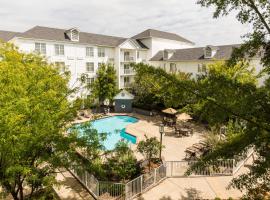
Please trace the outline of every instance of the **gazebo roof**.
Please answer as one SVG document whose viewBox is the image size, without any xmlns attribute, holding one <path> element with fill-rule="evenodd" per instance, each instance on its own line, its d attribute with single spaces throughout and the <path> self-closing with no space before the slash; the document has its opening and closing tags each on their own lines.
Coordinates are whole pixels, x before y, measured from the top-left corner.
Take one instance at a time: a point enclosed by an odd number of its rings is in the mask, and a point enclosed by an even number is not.
<svg viewBox="0 0 270 200">
<path fill-rule="evenodd" d="M 174 109 L 172 108 L 168 108 L 163 110 L 162 111 L 162 112 L 167 114 L 174 115 L 178 112 Z"/>
<path fill-rule="evenodd" d="M 124 99 L 127 100 L 133 100 L 134 99 L 134 95 L 133 95 L 127 91 L 125 90 L 123 90 L 117 94 L 114 98 L 114 100 Z"/>
</svg>

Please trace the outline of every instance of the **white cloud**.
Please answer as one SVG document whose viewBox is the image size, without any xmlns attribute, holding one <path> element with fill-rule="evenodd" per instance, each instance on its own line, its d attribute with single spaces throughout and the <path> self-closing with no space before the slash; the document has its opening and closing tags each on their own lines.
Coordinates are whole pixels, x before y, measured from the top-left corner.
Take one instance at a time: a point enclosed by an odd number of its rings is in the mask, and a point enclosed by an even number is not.
<svg viewBox="0 0 270 200">
<path fill-rule="evenodd" d="M 134 35 L 146 29 L 151 28 L 177 33 L 182 36 L 193 41 L 199 46 L 209 44 L 224 44 L 237 43 L 241 42 L 240 36 L 244 34 L 248 31 L 248 27 L 240 24 L 233 15 L 219 19 L 213 19 L 212 14 L 213 10 L 196 5 L 196 0 L 98 0 L 79 0 L 75 1 L 69 0 L 9 0 L 0 0 L 1 9 L 0 12 L 0 29 L 5 30 L 24 31 L 36 25 L 65 28 L 76 27 L 83 31 L 127 37 Z"/>
</svg>

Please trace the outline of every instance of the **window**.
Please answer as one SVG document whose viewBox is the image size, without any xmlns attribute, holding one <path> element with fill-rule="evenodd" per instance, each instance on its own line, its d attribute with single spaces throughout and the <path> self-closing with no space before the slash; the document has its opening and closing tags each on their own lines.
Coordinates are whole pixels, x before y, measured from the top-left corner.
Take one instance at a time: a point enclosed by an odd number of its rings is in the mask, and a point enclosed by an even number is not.
<svg viewBox="0 0 270 200">
<path fill-rule="evenodd" d="M 94 57 L 94 48 L 92 47 L 86 47 L 86 56 L 89 57 Z"/>
<path fill-rule="evenodd" d="M 86 78 L 86 83 L 89 85 L 93 84 L 95 80 L 94 78 Z"/>
<path fill-rule="evenodd" d="M 177 72 L 176 64 L 174 63 L 170 63 L 170 72 L 174 73 Z"/>
<path fill-rule="evenodd" d="M 128 64 L 124 64 L 124 69 L 129 69 L 130 67 L 130 65 Z"/>
<path fill-rule="evenodd" d="M 212 56 L 212 49 L 210 47 L 206 47 L 205 50 L 205 58 L 211 58 Z"/>
<path fill-rule="evenodd" d="M 94 63 L 92 62 L 87 62 L 86 65 L 86 72 L 88 72 L 93 73 L 94 71 Z"/>
<path fill-rule="evenodd" d="M 199 73 L 203 73 L 207 72 L 207 68 L 205 64 L 198 64 L 198 71 Z"/>
<path fill-rule="evenodd" d="M 124 77 L 124 83 L 126 84 L 130 83 L 130 77 L 126 76 L 128 77 Z"/>
<path fill-rule="evenodd" d="M 64 55 L 64 45 L 56 44 L 55 45 L 55 55 Z"/>
<path fill-rule="evenodd" d="M 67 71 L 67 67 L 65 66 L 65 62 L 55 62 L 55 66 L 59 69 L 60 73 L 65 73 Z"/>
<path fill-rule="evenodd" d="M 79 41 L 79 31 L 75 29 L 74 29 L 72 30 L 71 31 L 71 40 L 74 41 Z"/>
<path fill-rule="evenodd" d="M 140 53 L 141 52 L 137 51 L 137 59 L 141 58 L 140 57 Z"/>
<path fill-rule="evenodd" d="M 98 57 L 105 57 L 105 48 L 98 48 Z"/>
<path fill-rule="evenodd" d="M 102 66 L 103 63 L 98 63 L 98 68 Z"/>
<path fill-rule="evenodd" d="M 130 56 L 130 52 L 124 52 L 124 61 L 129 61 Z"/>
<path fill-rule="evenodd" d="M 35 51 L 38 53 L 42 54 L 46 54 L 46 44 L 44 43 L 35 43 Z"/>
<path fill-rule="evenodd" d="M 124 74 L 129 74 L 133 72 L 132 69 L 131 69 L 129 64 L 124 64 Z"/>
</svg>

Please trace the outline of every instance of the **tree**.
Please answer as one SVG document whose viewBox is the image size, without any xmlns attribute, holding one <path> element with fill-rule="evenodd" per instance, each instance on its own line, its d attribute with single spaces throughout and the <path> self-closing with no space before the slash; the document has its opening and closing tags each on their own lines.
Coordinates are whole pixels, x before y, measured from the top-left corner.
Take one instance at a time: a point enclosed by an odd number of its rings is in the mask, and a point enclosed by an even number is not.
<svg viewBox="0 0 270 200">
<path fill-rule="evenodd" d="M 147 159 L 148 163 L 148 168 L 150 172 L 151 168 L 151 161 L 158 156 L 159 151 L 160 149 L 160 145 L 161 145 L 159 141 L 158 141 L 156 137 L 154 137 L 148 138 L 145 134 L 145 140 L 140 141 L 137 146 L 137 151 L 140 153 Z"/>
<path fill-rule="evenodd" d="M 158 77 L 162 77 L 178 90 L 185 90 L 187 94 L 194 95 L 198 104 L 203 106 L 199 110 L 206 116 L 210 116 L 206 119 L 212 119 L 210 125 L 213 126 L 224 125 L 229 125 L 229 122 L 235 122 L 230 124 L 230 131 L 226 139 L 216 145 L 214 149 L 200 159 L 196 165 L 192 166 L 188 173 L 190 173 L 198 167 L 204 167 L 210 164 L 216 164 L 216 160 L 223 159 L 241 158 L 246 154 L 248 149 L 253 148 L 255 154 L 254 163 L 250 168 L 250 172 L 242 175 L 234 179 L 231 186 L 235 187 L 241 190 L 247 190 L 249 196 L 251 192 L 264 190 L 265 192 L 270 190 L 269 183 L 270 178 L 269 174 L 270 160 L 268 153 L 270 150 L 270 126 L 269 122 L 270 114 L 270 92 L 269 78 L 263 87 L 257 87 L 255 83 L 256 78 L 245 63 L 239 63 L 235 66 L 230 66 L 217 64 L 210 67 L 209 73 L 196 84 L 188 84 L 178 79 L 174 75 L 166 73 L 164 70 L 149 66 L 144 69 L 146 73 L 153 74 Z"/>
<path fill-rule="evenodd" d="M 107 165 L 109 169 L 108 171 L 112 173 L 111 175 L 116 178 L 119 179 L 124 182 L 129 179 L 130 179 L 136 175 L 138 171 L 137 168 L 137 161 L 131 149 L 129 148 L 127 143 L 123 141 L 119 141 L 116 145 L 115 149 L 113 150 L 112 155 L 109 159 L 108 157 Z"/>
<path fill-rule="evenodd" d="M 201 120 L 206 121 L 212 126 L 221 125 L 227 122 L 231 114 L 219 108 L 221 106 L 229 108 L 235 112 L 243 114 L 246 112 L 246 107 L 245 100 L 251 97 L 249 91 L 255 90 L 257 82 L 255 70 L 249 66 L 247 62 L 241 62 L 233 66 L 229 66 L 223 62 L 215 62 L 217 63 L 207 65 L 207 73 L 199 77 L 194 90 L 197 91 L 200 96 L 197 96 L 193 104 L 189 104 L 186 109 L 191 113 L 196 116 L 200 118 Z M 211 99 L 219 104 L 216 105 L 214 103 L 208 99 Z M 202 97 L 208 97 L 206 98 L 200 98 Z"/>
<path fill-rule="evenodd" d="M 50 65 L 41 57 L 34 54 L 28 54 L 20 53 L 12 44 L 1 43 L 0 46 L 0 154 L 0 186 L 16 200 L 30 199 L 43 190 L 49 191 L 56 182 L 55 176 L 59 168 L 68 168 L 75 163 L 83 164 L 77 155 L 77 149 L 82 149 L 91 157 L 98 157 L 93 149 L 100 148 L 98 144 L 100 139 L 96 132 L 89 128 L 88 130 L 93 134 L 85 135 L 79 138 L 77 132 L 72 131 L 68 134 L 63 134 L 67 129 L 68 125 L 74 117 L 74 111 L 66 97 L 72 92 L 68 88 L 68 78 L 64 75 L 60 75 L 58 70 L 54 66 Z"/>
<path fill-rule="evenodd" d="M 197 3 L 204 7 L 208 7 L 212 6 L 215 8 L 214 17 L 215 19 L 221 16 L 225 16 L 232 12 L 237 12 L 237 20 L 244 24 L 252 24 L 253 32 L 247 34 L 246 37 L 247 39 L 245 43 L 238 48 L 235 49 L 231 59 L 229 63 L 234 66 L 238 61 L 240 61 L 247 56 L 252 57 L 258 53 L 262 52 L 262 62 L 264 65 L 266 70 L 269 72 L 270 62 L 270 44 L 269 40 L 270 30 L 270 14 L 270 4 L 269 0 L 198 0 Z"/>
<path fill-rule="evenodd" d="M 113 97 L 115 96 L 118 91 L 117 86 L 117 79 L 116 72 L 113 66 L 109 64 L 109 65 L 102 64 L 99 68 L 97 72 L 97 77 L 92 85 L 88 85 L 88 87 L 90 90 L 92 96 L 99 101 L 99 105 L 103 104 L 103 102 L 107 99 L 111 102 L 113 101 Z"/>
<path fill-rule="evenodd" d="M 139 106 L 146 106 L 150 108 L 157 107 L 172 107 L 181 108 L 193 101 L 193 97 L 189 94 L 187 95 L 186 91 L 182 90 L 175 90 L 175 87 L 171 85 L 169 81 L 166 80 L 166 78 L 155 75 L 157 74 L 150 73 L 149 74 L 147 70 L 149 66 L 145 64 L 141 63 L 140 64 L 132 65 L 136 72 L 135 79 L 132 90 L 135 94 L 136 100 L 135 104 L 139 104 Z M 191 79 L 191 76 L 192 75 L 180 72 L 172 75 L 186 84 L 193 84 L 194 80 Z"/>
</svg>

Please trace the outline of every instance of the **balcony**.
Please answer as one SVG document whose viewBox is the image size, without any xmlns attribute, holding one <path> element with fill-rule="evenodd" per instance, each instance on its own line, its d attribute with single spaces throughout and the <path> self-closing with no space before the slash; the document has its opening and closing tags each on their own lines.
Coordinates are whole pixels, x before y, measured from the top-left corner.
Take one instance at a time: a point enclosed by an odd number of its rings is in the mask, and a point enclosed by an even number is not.
<svg viewBox="0 0 270 200">
<path fill-rule="evenodd" d="M 121 74 L 124 75 L 135 75 L 135 71 L 132 69 L 121 69 Z"/>
<path fill-rule="evenodd" d="M 125 56 L 122 62 L 135 62 L 135 61 L 134 57 L 129 56 Z"/>
<path fill-rule="evenodd" d="M 132 85 L 132 83 L 128 82 L 124 82 L 123 86 L 122 84 L 123 88 L 130 88 Z"/>
</svg>

